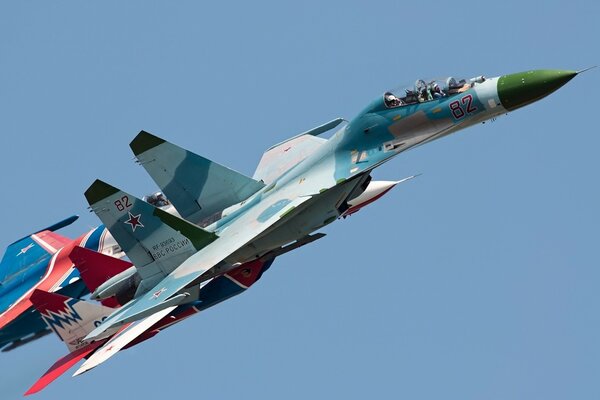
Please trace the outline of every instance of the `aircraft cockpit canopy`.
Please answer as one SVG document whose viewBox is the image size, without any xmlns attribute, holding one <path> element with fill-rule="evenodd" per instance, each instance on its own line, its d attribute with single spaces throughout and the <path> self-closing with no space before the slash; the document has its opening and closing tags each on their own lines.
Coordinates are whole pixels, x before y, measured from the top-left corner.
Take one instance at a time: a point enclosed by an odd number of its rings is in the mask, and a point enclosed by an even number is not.
<svg viewBox="0 0 600 400">
<path fill-rule="evenodd" d="M 170 202 L 162 192 L 156 192 L 156 193 L 145 196 L 144 196 L 143 200 L 152 205 L 158 208 L 162 208 L 170 205 L 171 203 Z"/>
<path fill-rule="evenodd" d="M 416 104 L 431 101 L 466 91 L 476 84 L 485 81 L 485 77 L 481 76 L 469 80 L 450 77 L 443 79 L 424 80 L 420 79 L 415 82 L 413 86 L 409 87 L 404 87 L 391 91 L 384 93 L 384 103 L 387 108 L 393 108 L 412 104 Z"/>
</svg>

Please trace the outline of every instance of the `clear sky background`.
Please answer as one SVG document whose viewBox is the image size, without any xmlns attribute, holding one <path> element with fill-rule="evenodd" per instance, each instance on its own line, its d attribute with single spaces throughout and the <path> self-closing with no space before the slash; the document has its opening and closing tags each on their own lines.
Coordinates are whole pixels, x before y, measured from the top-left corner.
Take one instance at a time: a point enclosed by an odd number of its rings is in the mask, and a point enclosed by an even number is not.
<svg viewBox="0 0 600 400">
<path fill-rule="evenodd" d="M 116 356 L 109 362 L 77 379 L 65 375 L 36 397 L 42 399 L 124 399 L 128 398 L 275 399 L 343 398 L 348 399 L 599 399 L 600 375 L 599 150 L 598 103 L 600 68 L 581 75 L 547 99 L 503 117 L 401 155 L 374 172 L 374 179 L 390 180 L 423 173 L 354 216 L 325 227 L 326 238 L 278 259 L 268 273 L 249 291 L 161 333 L 152 340 Z M 238 2 L 78 1 L 5 1 L 0 4 L 0 181 L 2 196 L 0 246 L 75 213 L 81 220 L 62 232 L 73 237 L 98 224 L 81 194 L 98 177 L 139 196 L 156 190 L 152 180 L 133 162 L 128 143 L 142 128 L 250 176 L 268 146 L 336 117 L 350 118 L 387 89 L 428 77 L 498 75 L 538 68 L 579 69 L 600 63 L 598 1 L 405 2 L 357 1 Z M 54 337 L 49 336 L 15 351 L 0 354 L 0 399 L 18 398 L 67 348 Z"/>
</svg>

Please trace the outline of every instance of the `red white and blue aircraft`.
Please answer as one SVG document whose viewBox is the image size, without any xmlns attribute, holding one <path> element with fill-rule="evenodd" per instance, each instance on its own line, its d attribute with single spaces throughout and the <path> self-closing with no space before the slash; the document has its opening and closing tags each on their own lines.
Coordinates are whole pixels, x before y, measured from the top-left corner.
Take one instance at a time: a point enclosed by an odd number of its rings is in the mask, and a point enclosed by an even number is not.
<svg viewBox="0 0 600 400">
<path fill-rule="evenodd" d="M 4 351 L 9 351 L 51 332 L 31 303 L 30 297 L 35 289 L 58 293 L 77 298 L 89 292 L 68 256 L 73 247 L 80 246 L 120 258 L 124 254 L 104 226 L 100 226 L 82 235 L 75 240 L 59 235 L 55 231 L 73 223 L 78 217 L 72 216 L 51 226 L 34 232 L 16 241 L 8 246 L 0 264 L 0 348 Z"/>
<path fill-rule="evenodd" d="M 95 303 L 37 289 L 33 291 L 30 299 L 47 325 L 67 346 L 69 353 L 52 365 L 32 386 L 25 395 L 37 393 L 85 357 L 92 361 L 94 366 L 100 364 L 122 350 L 127 349 L 153 337 L 162 330 L 186 318 L 243 292 L 253 285 L 272 264 L 274 258 L 260 259 L 241 265 L 225 274 L 210 281 L 203 289 L 196 301 L 180 306 L 169 307 L 136 324 L 128 323 L 112 331 L 111 335 L 99 340 L 88 340 L 84 338 L 104 322 L 108 316 L 120 307 L 119 301 L 111 303 L 109 307 Z M 82 279 L 86 284 L 90 292 L 94 292 L 108 278 L 114 277 L 131 267 L 131 263 L 108 256 L 80 247 L 74 247 L 70 257 L 80 270 Z M 86 372 L 91 367 L 79 370 L 76 374 Z"/>
</svg>

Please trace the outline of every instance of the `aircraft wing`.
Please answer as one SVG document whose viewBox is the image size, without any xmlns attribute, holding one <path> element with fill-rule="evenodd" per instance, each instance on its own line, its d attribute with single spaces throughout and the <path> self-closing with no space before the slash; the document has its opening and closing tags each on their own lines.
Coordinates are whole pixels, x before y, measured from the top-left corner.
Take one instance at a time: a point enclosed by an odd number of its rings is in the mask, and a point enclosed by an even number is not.
<svg viewBox="0 0 600 400">
<path fill-rule="evenodd" d="M 87 356 L 92 353 L 106 341 L 98 341 L 90 343 L 83 347 L 68 354 L 57 361 L 32 385 L 24 395 L 27 396 L 39 392 L 59 377 L 74 365 Z"/>
<path fill-rule="evenodd" d="M 112 315 L 101 325 L 88 335 L 85 339 L 96 339 L 102 337 L 103 332 L 113 327 L 138 320 L 168 307 L 183 303 L 187 296 L 179 293 L 185 288 L 201 282 L 204 274 L 220 262 L 251 241 L 293 211 L 298 211 L 300 205 L 309 200 L 312 196 L 302 196 L 291 199 L 285 195 L 292 197 L 290 192 L 283 191 L 268 197 L 249 210 L 220 231 L 219 238 L 191 256 L 147 293 L 133 300 Z"/>
<path fill-rule="evenodd" d="M 138 338 L 154 325 L 173 311 L 177 306 L 171 306 L 156 313 L 148 317 L 143 320 L 131 325 L 114 336 L 101 347 L 75 372 L 73 376 L 76 376 L 88 371 L 106 361 L 128 345 Z"/>
<path fill-rule="evenodd" d="M 55 253 L 61 248 L 73 240 L 52 232 L 51 230 L 46 229 L 29 235 L 22 238 L 8 246 L 0 264 L 0 283 L 4 283 L 12 277 L 25 272 L 27 268 L 43 257 L 47 257 Z"/>
<path fill-rule="evenodd" d="M 5 328 L 14 321 L 31 307 L 29 296 L 35 287 L 50 290 L 69 268 L 61 265 L 53 265 L 58 251 L 73 240 L 52 232 L 74 222 L 79 217 L 73 216 L 41 230 L 37 231 L 18 240 L 8 246 L 0 263 L 0 285 L 13 289 L 4 291 L 0 299 L 0 330 Z M 38 274 L 40 270 L 45 270 L 45 274 L 40 278 Z M 0 343 L 3 335 L 0 332 Z"/>
<path fill-rule="evenodd" d="M 281 144 L 276 145 L 268 149 L 263 155 L 258 165 L 254 174 L 254 179 L 259 179 L 268 184 L 272 183 L 279 177 L 313 153 L 327 141 L 325 139 L 309 135 L 303 135 L 291 139 Z"/>
<path fill-rule="evenodd" d="M 307 157 L 318 150 L 327 140 L 317 136 L 333 129 L 342 123 L 345 119 L 337 118 L 333 120 L 274 145 L 265 151 L 254 174 L 253 178 L 262 181 L 266 184 L 272 183 L 279 177 L 299 163 Z"/>
</svg>

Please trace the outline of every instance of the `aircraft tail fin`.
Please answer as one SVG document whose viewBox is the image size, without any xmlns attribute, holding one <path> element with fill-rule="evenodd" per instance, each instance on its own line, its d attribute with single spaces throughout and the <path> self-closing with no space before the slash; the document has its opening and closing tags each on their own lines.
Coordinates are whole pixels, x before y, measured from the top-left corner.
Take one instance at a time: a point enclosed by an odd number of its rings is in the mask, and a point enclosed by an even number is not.
<svg viewBox="0 0 600 400">
<path fill-rule="evenodd" d="M 88 302 L 83 300 L 71 298 L 55 293 L 51 293 L 36 289 L 32 294 L 30 299 L 35 308 L 39 311 L 46 325 L 68 346 L 70 353 L 88 344 L 83 339 L 106 319 L 114 310 L 111 308 Z"/>
<path fill-rule="evenodd" d="M 81 277 L 89 291 L 93 293 L 98 287 L 111 278 L 132 267 L 132 263 L 81 247 L 75 246 L 69 255 L 69 257 L 79 272 Z M 101 300 L 102 304 L 109 307 L 116 307 L 126 303 L 113 297 Z"/>
<path fill-rule="evenodd" d="M 84 193 L 91 207 L 135 266 L 142 280 L 139 291 L 152 287 L 176 268 L 187 258 L 217 239 L 218 235 L 207 231 L 187 221 L 153 206 L 100 180 L 96 180 Z"/>
<path fill-rule="evenodd" d="M 21 271 L 25 271 L 27 266 L 39 259 L 47 254 L 51 255 L 71 241 L 70 239 L 54 233 L 54 231 L 71 224 L 78 219 L 78 216 L 72 216 L 62 221 L 23 237 L 10 244 L 6 249 L 0 265 L 0 284 L 10 277 L 13 277 Z"/>
<path fill-rule="evenodd" d="M 71 298 L 55 293 L 51 293 L 36 289 L 31 296 L 31 300 L 34 306 L 40 313 L 47 326 L 68 346 L 69 353 L 58 360 L 32 385 L 24 395 L 27 396 L 39 392 L 73 366 L 81 360 L 90 356 L 94 351 L 105 343 L 109 339 L 103 339 L 96 341 L 87 341 L 83 338 L 97 326 L 111 313 L 113 309 L 78 299 Z"/>
<path fill-rule="evenodd" d="M 130 146 L 138 161 L 145 169 L 184 219 L 200 224 L 225 208 L 243 201 L 266 185 L 260 182 L 166 141 L 145 131 L 141 131 L 131 142 Z"/>
</svg>

